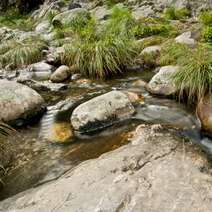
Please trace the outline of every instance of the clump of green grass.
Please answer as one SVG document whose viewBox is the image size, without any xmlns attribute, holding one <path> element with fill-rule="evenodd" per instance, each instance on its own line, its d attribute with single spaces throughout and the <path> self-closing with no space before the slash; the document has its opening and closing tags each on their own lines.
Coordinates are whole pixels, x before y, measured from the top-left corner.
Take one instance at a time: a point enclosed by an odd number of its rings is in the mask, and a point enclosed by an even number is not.
<svg viewBox="0 0 212 212">
<path fill-rule="evenodd" d="M 22 41 L 14 40 L 14 39 L 7 41 L 6 41 L 0 45 L 0 61 L 1 67 L 5 67 L 5 66 L 9 65 L 14 68 L 19 67 L 33 63 L 39 61 L 42 57 L 42 50 L 46 47 L 46 43 L 42 40 L 40 38 L 32 37 L 33 38 L 29 38 Z"/>
<path fill-rule="evenodd" d="M 9 9 L 5 12 L 0 15 L 0 27 L 7 26 L 11 28 L 16 28 L 26 30 L 24 31 L 30 30 L 32 29 L 34 25 L 34 21 L 28 16 L 30 15 L 24 15 L 19 13 L 19 12 L 16 8 L 13 8 Z"/>
<path fill-rule="evenodd" d="M 187 18 L 191 15 L 190 9 L 189 11 L 187 8 L 178 9 L 174 7 L 170 7 L 166 9 L 165 9 L 164 13 L 164 17 L 170 20 L 179 20 Z"/>
<path fill-rule="evenodd" d="M 199 18 L 201 22 L 203 25 L 202 35 L 204 40 L 205 41 L 211 43 L 212 43 L 212 12 L 207 11 L 203 11 L 205 12 L 202 12 Z"/>
<path fill-rule="evenodd" d="M 187 51 L 180 57 L 184 57 L 181 60 L 181 68 L 177 73 L 173 75 L 173 81 L 179 90 L 181 92 L 179 92 L 181 96 L 185 93 L 187 94 L 189 102 L 193 102 L 192 101 L 197 99 L 197 101 L 198 101 L 208 93 L 211 93 L 212 89 L 212 61 L 211 52 L 206 46 L 202 45 L 200 45 L 197 49 L 191 50 L 192 49 L 187 49 Z"/>
<path fill-rule="evenodd" d="M 203 37 L 206 42 L 212 43 L 212 26 L 206 26 L 205 28 L 204 26 L 203 33 Z"/>
<path fill-rule="evenodd" d="M 211 26 L 212 24 L 212 12 L 210 11 L 205 11 L 201 13 L 199 18 L 202 23 L 206 26 Z"/>
<path fill-rule="evenodd" d="M 133 34 L 131 30 L 131 26 L 134 21 L 131 14 L 127 9 L 114 7 L 111 17 L 106 24 L 100 27 L 99 23 L 92 19 L 83 27 L 77 30 L 77 35 L 74 40 L 70 45 L 64 45 L 65 53 L 62 57 L 62 61 L 70 66 L 75 64 L 79 69 L 81 73 L 90 77 L 103 78 L 123 72 L 125 66 L 132 63 L 136 52 L 135 44 Z"/>
<path fill-rule="evenodd" d="M 174 42 L 175 41 L 171 40 L 163 44 L 161 52 L 160 63 L 161 66 L 170 65 L 175 65 L 180 64 L 182 59 L 183 59 L 185 52 L 188 52 L 188 47 L 186 45 Z"/>
<path fill-rule="evenodd" d="M 188 98 L 188 102 L 192 102 L 195 100 L 199 101 L 204 95 L 212 91 L 212 56 L 211 58 L 212 52 L 209 46 L 201 44 L 195 49 L 191 49 L 185 45 L 179 44 L 172 42 L 168 42 L 163 48 L 161 52 L 160 65 L 178 65 L 181 69 L 172 76 L 173 83 L 175 84 L 179 91 L 179 96 L 183 97 L 185 93 Z"/>
</svg>

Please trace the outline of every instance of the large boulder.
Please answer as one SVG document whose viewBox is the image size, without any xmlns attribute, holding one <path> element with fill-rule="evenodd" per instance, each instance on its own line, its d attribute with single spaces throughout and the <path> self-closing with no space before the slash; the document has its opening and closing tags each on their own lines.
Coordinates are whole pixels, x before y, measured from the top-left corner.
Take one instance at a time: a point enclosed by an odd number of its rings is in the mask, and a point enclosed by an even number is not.
<svg viewBox="0 0 212 212">
<path fill-rule="evenodd" d="M 212 96 L 210 95 L 206 95 L 208 96 L 203 97 L 200 101 L 197 106 L 197 114 L 201 122 L 202 129 L 207 132 L 211 134 L 212 136 Z"/>
<path fill-rule="evenodd" d="M 107 153 L 98 158 L 84 162 L 69 171 L 63 176 L 56 180 L 24 192 L 1 202 L 0 205 L 0 211 L 5 212 L 43 212 L 47 211 L 68 212 L 72 211 L 91 212 L 142 212 L 147 211 L 156 212 L 160 211 L 164 212 L 177 211 L 202 211 L 207 212 L 211 211 L 212 205 L 212 187 L 210 163 L 207 162 L 206 156 L 188 142 L 183 142 L 163 129 L 158 126 L 146 127 L 148 126 L 138 126 L 131 143 L 109 153 Z"/>
<path fill-rule="evenodd" d="M 20 124 L 24 121 L 36 115 L 41 112 L 44 108 L 43 107 L 44 101 L 43 99 L 37 92 L 26 86 L 18 83 L 6 80 L 0 80 L 0 120 L 7 122 L 16 124 Z"/>
<path fill-rule="evenodd" d="M 153 77 L 147 86 L 148 91 L 153 94 L 162 95 L 168 96 L 176 93 L 177 90 L 171 79 L 171 76 L 179 70 L 179 67 L 177 66 L 165 66 L 161 68 L 160 68 L 159 72 L 155 75 Z"/>
<path fill-rule="evenodd" d="M 83 133 L 98 130 L 111 125 L 115 122 L 128 118 L 136 111 L 130 101 L 129 97 L 124 93 L 120 91 L 112 91 L 110 92 L 105 94 L 94 98 L 78 106 L 73 112 L 71 118 L 71 122 L 74 129 L 74 130 L 79 131 Z"/>
</svg>

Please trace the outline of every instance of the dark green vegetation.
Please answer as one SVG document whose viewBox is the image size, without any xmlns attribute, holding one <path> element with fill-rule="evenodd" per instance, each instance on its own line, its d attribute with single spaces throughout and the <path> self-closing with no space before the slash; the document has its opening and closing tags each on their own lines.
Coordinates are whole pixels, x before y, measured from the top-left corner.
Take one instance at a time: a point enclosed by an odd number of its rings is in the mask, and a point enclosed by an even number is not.
<svg viewBox="0 0 212 212">
<path fill-rule="evenodd" d="M 164 17 L 171 20 L 179 20 L 187 18 L 191 15 L 191 13 L 187 8 L 177 9 L 174 7 L 169 7 L 171 8 L 167 8 L 164 13 Z"/>
<path fill-rule="evenodd" d="M 212 43 L 212 12 L 204 11 L 206 12 L 203 12 L 200 16 L 200 21 L 202 22 L 203 26 L 203 32 L 202 32 L 204 40 L 207 42 L 208 42 Z"/>
<path fill-rule="evenodd" d="M 63 62 L 69 65 L 75 65 L 79 68 L 80 72 L 86 75 L 91 77 L 104 78 L 124 71 L 124 67 L 132 63 L 133 59 L 136 54 L 135 41 L 133 33 L 132 28 L 134 21 L 131 14 L 127 9 L 115 7 L 113 11 L 112 15 L 108 21 L 104 26 L 100 26 L 100 24 L 92 18 L 88 20 L 88 22 L 81 18 L 76 21 L 81 23 L 77 25 L 73 24 L 71 27 L 75 34 L 75 38 L 69 45 L 65 45 L 65 53 L 62 58 Z"/>
</svg>

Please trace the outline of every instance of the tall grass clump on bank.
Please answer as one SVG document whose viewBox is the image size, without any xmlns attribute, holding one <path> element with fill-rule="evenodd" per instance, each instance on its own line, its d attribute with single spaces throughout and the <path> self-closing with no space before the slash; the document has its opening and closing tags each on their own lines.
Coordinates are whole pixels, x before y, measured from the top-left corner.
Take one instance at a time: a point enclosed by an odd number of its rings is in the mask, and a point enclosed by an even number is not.
<svg viewBox="0 0 212 212">
<path fill-rule="evenodd" d="M 122 8 L 114 7 L 111 17 L 106 24 L 100 26 L 98 22 L 92 19 L 83 27 L 79 30 L 78 28 L 74 41 L 68 45 L 64 46 L 65 50 L 65 53 L 62 57 L 62 61 L 70 66 L 75 64 L 79 69 L 81 73 L 90 77 L 100 78 L 104 78 L 123 72 L 125 68 L 125 66 L 131 64 L 136 53 L 133 33 L 131 30 L 131 26 L 133 25 L 134 21 L 130 12 L 126 8 Z"/>
<path fill-rule="evenodd" d="M 179 20 L 187 18 L 191 15 L 190 9 L 189 11 L 187 8 L 184 8 L 178 9 L 174 7 L 170 7 L 166 9 L 165 9 L 164 13 L 164 17 L 171 20 Z"/>
<path fill-rule="evenodd" d="M 207 11 L 203 11 L 205 12 L 202 12 L 199 18 L 201 22 L 203 25 L 203 29 L 202 33 L 203 37 L 206 42 L 212 43 L 212 12 Z"/>
<path fill-rule="evenodd" d="M 180 44 L 169 44 L 162 53 L 161 62 L 163 65 L 174 64 L 180 67 L 179 71 L 172 75 L 173 82 L 179 91 L 179 95 L 182 97 L 186 95 L 188 98 L 188 102 L 192 102 L 195 100 L 199 101 L 205 94 L 212 92 L 212 52 L 210 47 L 206 45 L 201 44 L 195 49 L 191 49 L 187 47 Z"/>
<path fill-rule="evenodd" d="M 45 42 L 39 38 L 33 37 L 32 38 L 28 38 L 22 41 L 15 40 L 13 39 L 0 44 L 0 64 L 1 68 L 5 67 L 5 66 L 9 65 L 13 68 L 19 67 L 33 63 L 39 61 L 42 57 L 42 51 L 46 46 Z"/>
</svg>

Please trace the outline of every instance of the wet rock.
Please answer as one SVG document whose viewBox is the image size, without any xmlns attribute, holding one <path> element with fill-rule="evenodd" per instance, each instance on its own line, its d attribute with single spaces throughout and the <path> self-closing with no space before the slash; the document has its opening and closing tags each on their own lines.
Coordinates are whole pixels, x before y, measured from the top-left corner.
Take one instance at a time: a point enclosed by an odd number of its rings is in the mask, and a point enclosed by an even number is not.
<svg viewBox="0 0 212 212">
<path fill-rule="evenodd" d="M 54 69 L 54 67 L 53 66 L 48 64 L 44 62 L 40 62 L 38 63 L 34 63 L 36 64 L 31 65 L 30 69 L 32 72 L 33 73 L 32 76 L 33 79 L 41 81 L 50 79 L 51 76 Z"/>
<path fill-rule="evenodd" d="M 157 212 L 159 211 L 168 212 L 174 209 L 177 211 L 210 211 L 212 207 L 211 196 L 212 185 L 210 173 L 211 169 L 204 154 L 189 143 L 185 143 L 179 140 L 168 132 L 163 130 L 158 124 L 151 127 L 141 125 L 135 131 L 131 143 L 109 153 L 107 153 L 98 158 L 84 162 L 75 168 L 69 171 L 59 179 L 32 189 L 3 201 L 0 204 L 0 211 L 8 212 L 17 211 L 21 212 L 28 211 L 32 212 L 41 211 L 51 211 L 56 210 L 57 212 L 74 211 L 92 212 L 97 211 L 107 211 L 114 212 L 121 211 L 125 212 L 130 211 L 136 212 L 145 211 Z M 202 171 L 203 169 L 208 171 Z"/>
<path fill-rule="evenodd" d="M 68 85 L 63 83 L 53 83 L 49 81 L 41 81 L 43 82 L 27 79 L 18 79 L 20 80 L 16 80 L 19 82 L 26 85 L 35 90 L 39 92 L 44 91 L 49 91 L 56 92 L 60 91 L 65 90 L 68 88 Z"/>
<path fill-rule="evenodd" d="M 167 96 L 175 94 L 177 90 L 176 89 L 175 85 L 172 83 L 171 79 L 171 75 L 177 72 L 179 68 L 180 67 L 174 66 L 165 66 L 161 68 L 160 68 L 159 72 L 155 75 L 153 77 L 149 83 L 148 83 L 147 87 L 148 91 L 152 93 L 152 94 L 163 95 Z"/>
<path fill-rule="evenodd" d="M 190 48 L 194 48 L 195 47 L 197 43 L 196 42 L 192 37 L 192 33 L 189 31 L 187 32 L 186 32 L 182 34 L 175 38 L 175 40 L 177 43 L 184 44 L 190 47 Z"/>
<path fill-rule="evenodd" d="M 50 79 L 52 82 L 56 82 L 56 83 L 65 81 L 67 79 L 71 76 L 71 71 L 69 67 L 64 65 L 61 66 L 57 69 L 56 70 L 51 76 Z"/>
<path fill-rule="evenodd" d="M 209 135 L 212 135 L 212 96 L 210 95 L 208 95 L 201 99 L 197 106 L 197 114 L 201 122 L 202 129 L 207 132 L 211 134 Z"/>
<path fill-rule="evenodd" d="M 94 98 L 78 106 L 73 112 L 71 118 L 71 122 L 74 129 L 74 130 L 82 132 L 82 133 L 89 132 L 101 129 L 105 127 L 109 126 L 118 121 L 129 118 L 135 111 L 135 110 L 129 99 L 127 95 L 120 91 L 112 91 L 110 92 L 105 94 Z"/>
<path fill-rule="evenodd" d="M 4 121 L 5 122 L 14 123 L 14 124 L 23 122 L 34 116 L 35 116 L 39 113 L 44 109 L 43 107 L 44 101 L 43 99 L 37 92 L 26 86 L 15 82 L 4 80 L 0 80 L 0 120 Z"/>
<path fill-rule="evenodd" d="M 72 22 L 75 17 L 76 19 L 76 16 L 80 14 L 84 14 L 89 16 L 89 12 L 85 9 L 81 8 L 74 8 L 76 9 L 66 11 L 61 13 L 57 15 L 53 18 L 52 23 L 54 26 L 63 25 L 67 25 Z"/>
<path fill-rule="evenodd" d="M 135 104 L 138 103 L 140 104 L 144 104 L 144 97 L 141 95 L 134 92 L 128 91 L 124 91 L 124 92 L 128 97 L 131 103 Z"/>
<path fill-rule="evenodd" d="M 132 85 L 132 86 L 139 87 L 146 87 L 147 86 L 147 82 L 146 82 L 142 80 L 137 80 L 133 82 Z"/>
</svg>

